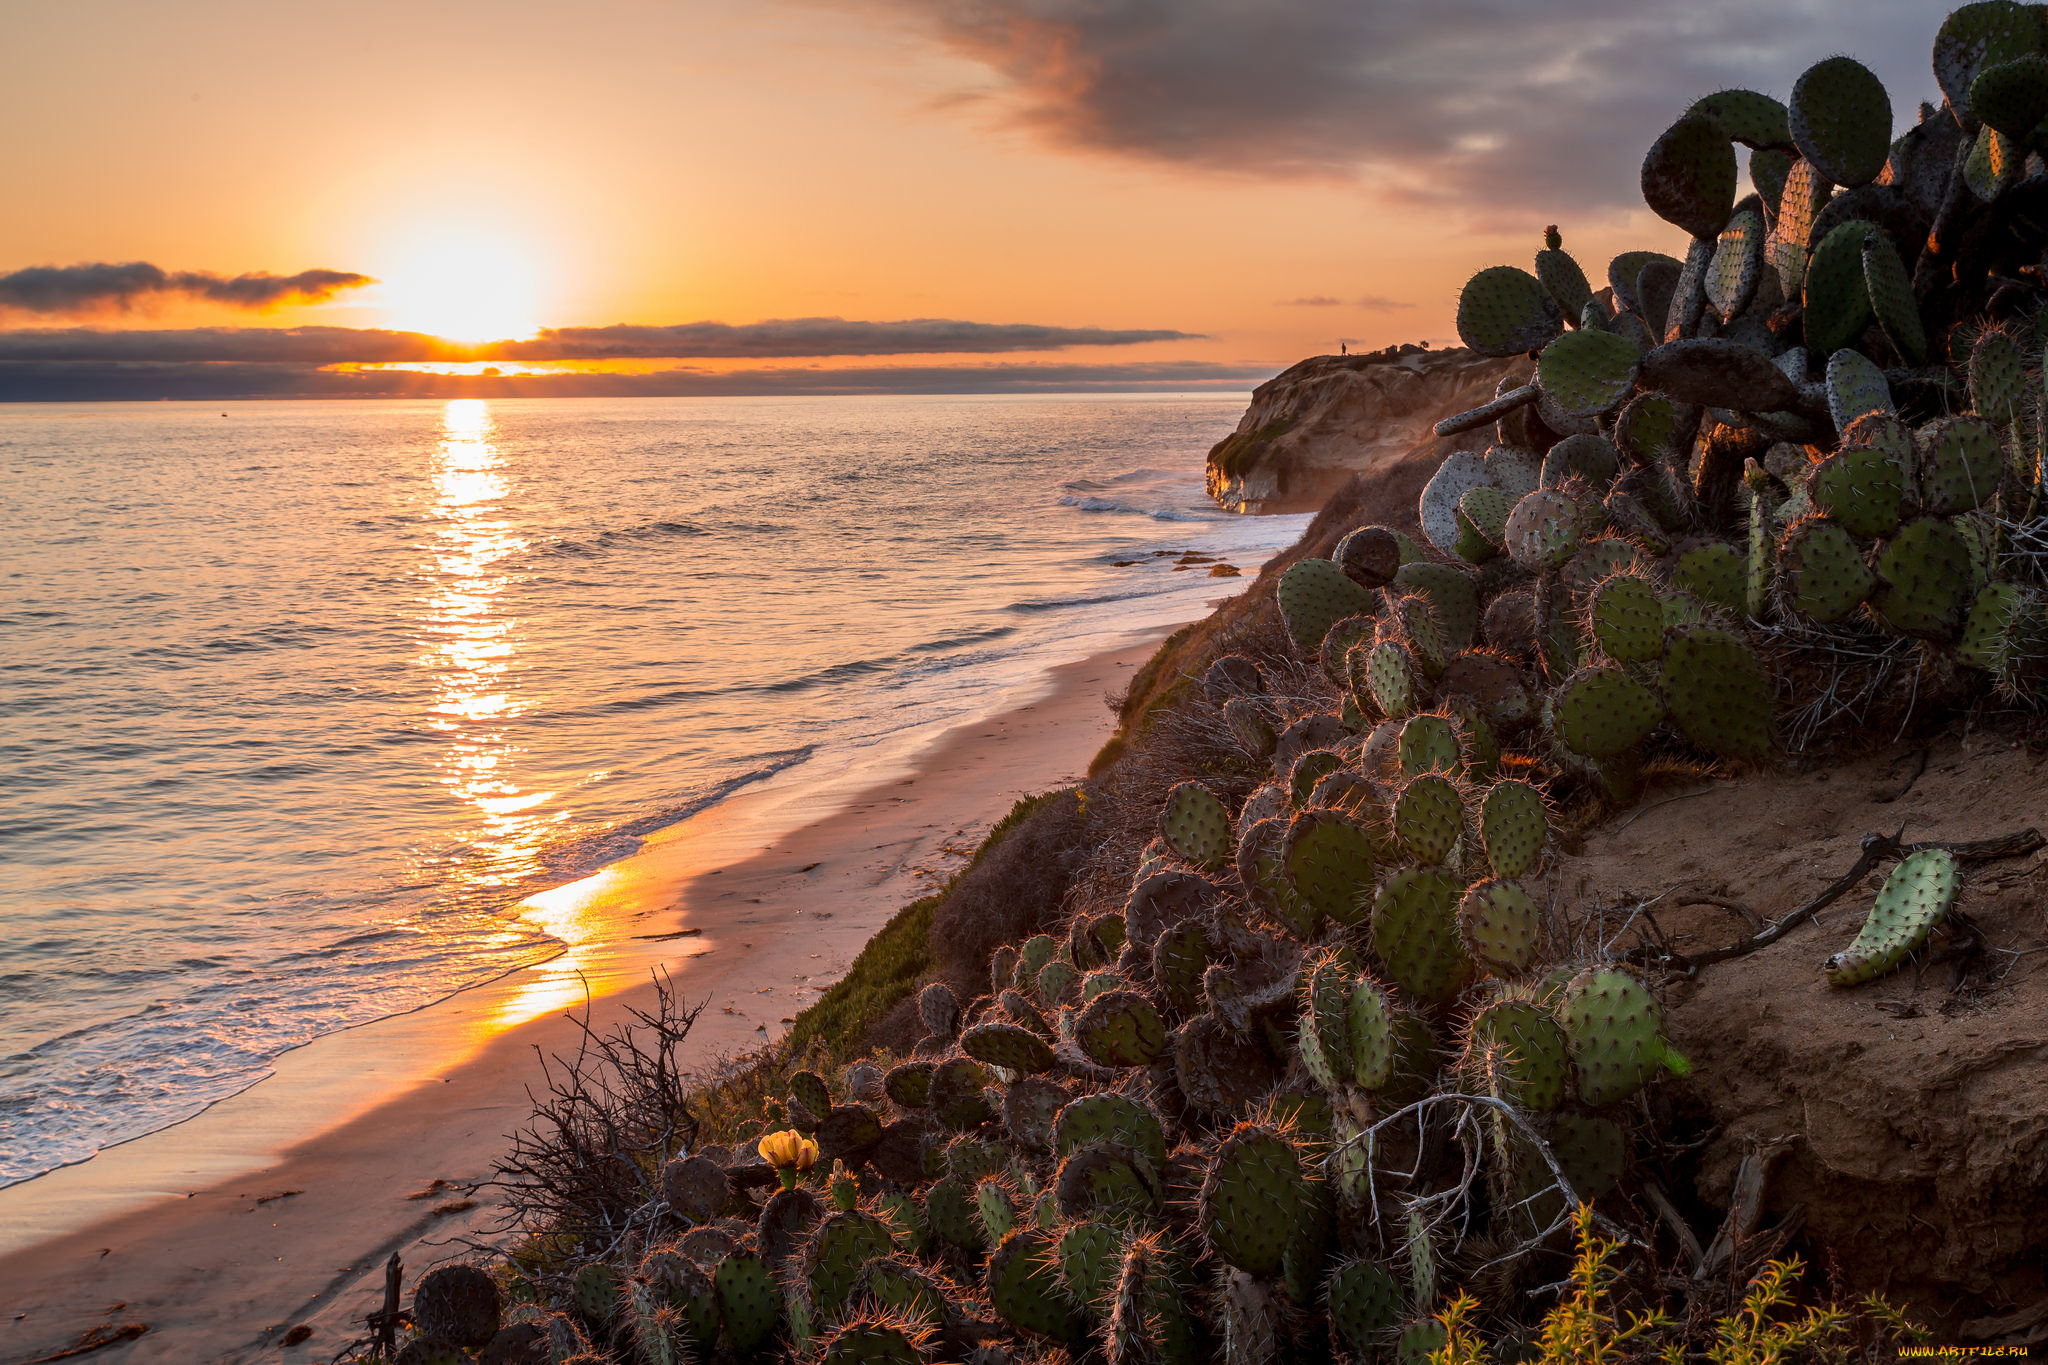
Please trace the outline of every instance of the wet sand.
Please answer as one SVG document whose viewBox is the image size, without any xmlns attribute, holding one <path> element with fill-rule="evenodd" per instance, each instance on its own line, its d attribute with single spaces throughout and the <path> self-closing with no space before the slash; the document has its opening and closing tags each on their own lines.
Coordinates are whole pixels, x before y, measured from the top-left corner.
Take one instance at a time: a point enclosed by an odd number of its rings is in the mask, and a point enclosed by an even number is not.
<svg viewBox="0 0 2048 1365">
<path fill-rule="evenodd" d="M 496 1225 L 490 1190 L 476 1188 L 530 1110 L 526 1089 L 541 1077 L 537 1052 L 556 1053 L 576 1037 L 564 1010 L 582 1006 L 587 983 L 598 1027 L 651 996 L 648 971 L 666 966 L 682 1000 L 709 1004 L 688 1042 L 702 1060 L 760 1047 L 837 978 L 891 913 L 943 882 L 1017 798 L 1078 778 L 1114 726 L 1106 705 L 1169 631 L 1162 628 L 1049 674 L 1039 694 L 993 716 L 953 728 L 892 772 L 850 769 L 822 788 L 753 791 L 654 837 L 641 852 L 582 881 L 533 898 L 530 911 L 572 945 L 563 955 L 414 1012 L 329 1036 L 280 1058 L 271 1077 L 178 1126 L 108 1150 L 88 1162 L 0 1191 L 0 1361 L 15 1365 L 74 1346 L 85 1332 L 147 1323 L 147 1333 L 91 1354 L 93 1362 L 325 1361 L 361 1332 L 363 1316 L 381 1301 L 384 1258 L 400 1251 L 410 1280 Z M 279 1345 L 300 1324 L 313 1330 L 301 1345 Z"/>
</svg>

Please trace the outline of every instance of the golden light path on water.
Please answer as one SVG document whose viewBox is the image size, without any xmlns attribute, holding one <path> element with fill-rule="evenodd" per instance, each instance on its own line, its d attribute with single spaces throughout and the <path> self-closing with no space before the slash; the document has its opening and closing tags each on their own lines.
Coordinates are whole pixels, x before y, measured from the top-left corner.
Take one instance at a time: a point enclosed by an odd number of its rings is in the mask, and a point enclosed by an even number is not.
<svg viewBox="0 0 2048 1365">
<path fill-rule="evenodd" d="M 473 889 L 487 891 L 526 881 L 541 871 L 540 857 L 551 829 L 566 813 L 548 810 L 553 791 L 524 789 L 514 778 L 516 750 L 506 727 L 531 701 L 520 693 L 515 672 L 522 636 L 515 603 L 507 599 L 516 582 L 503 561 L 528 547 L 508 510 L 513 491 L 494 441 L 495 426 L 487 400 L 461 399 L 446 403 L 434 465 L 430 578 L 435 586 L 426 599 L 422 625 L 429 650 L 420 661 L 435 676 L 430 725 L 447 736 L 440 762 L 442 784 L 472 815 L 459 837 L 475 854 L 455 872 Z M 493 1026 L 507 1027 L 581 998 L 582 955 L 594 929 L 591 914 L 598 875 L 520 903 L 524 918 L 569 945 L 562 955 L 526 974 L 526 981 L 503 1005 Z M 522 938 L 508 929 L 502 942 Z"/>
</svg>

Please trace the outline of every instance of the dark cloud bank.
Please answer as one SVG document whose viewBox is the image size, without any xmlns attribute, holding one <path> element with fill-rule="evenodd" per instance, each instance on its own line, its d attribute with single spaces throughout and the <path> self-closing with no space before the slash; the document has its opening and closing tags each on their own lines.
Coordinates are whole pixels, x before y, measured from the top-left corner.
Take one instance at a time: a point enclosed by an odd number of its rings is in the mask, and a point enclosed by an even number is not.
<svg viewBox="0 0 2048 1365">
<path fill-rule="evenodd" d="M 939 354 L 1002 354 L 1197 339 L 1199 335 L 1167 329 L 1070 328 L 933 319 L 887 322 L 810 318 L 735 325 L 720 323 L 546 329 L 533 339 L 463 346 L 421 333 L 351 328 L 34 329 L 0 332 L 0 401 L 74 401 L 100 399 L 447 396 L 699 395 L 749 393 L 948 392 L 1233 385 L 1266 376 L 1252 369 L 1203 363 L 903 365 L 826 369 L 811 365 L 755 366 L 716 373 L 687 366 L 646 374 L 450 375 L 392 371 L 342 372 L 322 368 L 342 364 L 740 359 L 749 360 Z"/>
<path fill-rule="evenodd" d="M 0 311 L 58 314 L 123 311 L 167 298 L 182 297 L 242 309 L 259 310 L 291 303 L 323 302 L 342 291 L 374 283 L 369 275 L 316 268 L 285 276 L 256 271 L 231 277 L 200 271 L 171 272 L 148 262 L 99 263 L 66 266 L 36 266 L 0 275 Z"/>
<path fill-rule="evenodd" d="M 1857 56 L 1886 80 L 1900 127 L 1914 122 L 1919 99 L 1939 100 L 1928 65 L 1932 38 L 1947 5 L 1879 0 L 1213 0 L 818 0 L 848 10 L 891 17 L 989 69 L 996 83 L 983 101 L 1058 146 L 1240 175 L 1346 178 L 1403 202 L 1441 206 L 1449 218 L 1498 226 L 1526 217 L 1537 224 L 1638 206 L 1640 156 L 1655 136 L 1696 97 L 1733 84 L 1784 95 L 1807 64 L 1842 51 Z"/>
</svg>

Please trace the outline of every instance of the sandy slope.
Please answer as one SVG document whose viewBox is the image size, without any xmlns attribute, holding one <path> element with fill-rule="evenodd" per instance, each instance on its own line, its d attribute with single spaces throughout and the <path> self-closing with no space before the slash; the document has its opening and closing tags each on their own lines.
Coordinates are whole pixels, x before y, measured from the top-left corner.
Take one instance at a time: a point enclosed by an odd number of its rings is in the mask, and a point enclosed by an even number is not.
<svg viewBox="0 0 2048 1365">
<path fill-rule="evenodd" d="M 1162 631 L 1056 671 L 1038 701 L 946 733 L 909 774 L 887 779 L 765 848 L 759 845 L 758 805 L 742 800 L 673 829 L 636 857 L 541 899 L 577 948 L 558 961 L 461 994 L 432 1008 L 334 1036 L 282 1058 L 274 1077 L 187 1123 L 0 1195 L 0 1359 L 12 1365 L 62 1349 L 96 1326 L 146 1322 L 148 1333 L 90 1356 L 100 1362 L 327 1361 L 353 1335 L 381 1292 L 383 1258 L 399 1249 L 415 1276 L 491 1225 L 488 1191 L 469 1194 L 528 1111 L 525 1087 L 539 1076 L 534 1049 L 559 1050 L 573 1035 L 560 1006 L 581 999 L 579 977 L 621 989 L 596 1001 L 599 1023 L 649 993 L 644 970 L 656 959 L 670 967 L 682 999 L 710 1001 L 691 1043 L 707 1058 L 760 1044 L 842 972 L 874 930 L 960 860 L 1017 798 L 1078 776 L 1114 727 L 1103 697 L 1118 691 L 1155 648 Z M 303 1345 L 280 1349 L 280 1338 L 299 1323 L 314 1329 Z M 305 1139 L 325 1115 L 346 1120 Z M 593 923 L 608 932 L 578 938 Z"/>
</svg>

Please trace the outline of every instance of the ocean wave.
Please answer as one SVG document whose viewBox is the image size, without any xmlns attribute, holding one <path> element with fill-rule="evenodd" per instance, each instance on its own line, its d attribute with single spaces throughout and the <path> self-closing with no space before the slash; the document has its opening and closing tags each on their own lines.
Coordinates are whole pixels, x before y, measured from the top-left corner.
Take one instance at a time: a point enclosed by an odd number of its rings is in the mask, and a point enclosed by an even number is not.
<svg viewBox="0 0 2048 1365">
<path fill-rule="evenodd" d="M 1121 592 L 1100 595 L 1030 600 L 1011 603 L 1003 610 L 1023 614 L 1034 614 L 1108 604 L 1151 595 L 1143 592 Z"/>
<path fill-rule="evenodd" d="M 608 828 L 558 843 L 540 853 L 538 861 L 555 875 L 578 879 L 638 852 L 646 836 L 683 821 L 717 805 L 743 789 L 808 760 L 816 753 L 816 746 L 808 745 L 769 755 L 763 763 L 698 790 L 687 797 Z"/>
<path fill-rule="evenodd" d="M 1105 498 L 1077 495 L 1070 495 L 1057 499 L 1058 504 L 1084 511 L 1109 512 L 1144 516 L 1159 521 L 1200 523 L 1218 520 L 1215 516 L 1198 511 L 1166 507 L 1143 507 Z"/>
</svg>

